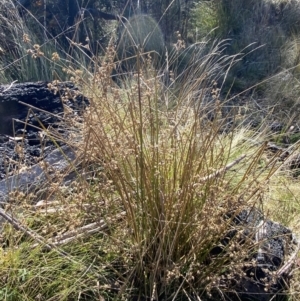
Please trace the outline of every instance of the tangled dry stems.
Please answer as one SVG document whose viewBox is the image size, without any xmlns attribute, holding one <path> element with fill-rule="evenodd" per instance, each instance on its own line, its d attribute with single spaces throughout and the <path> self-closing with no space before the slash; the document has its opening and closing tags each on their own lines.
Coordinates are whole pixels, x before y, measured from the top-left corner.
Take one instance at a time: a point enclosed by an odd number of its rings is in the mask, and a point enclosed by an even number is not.
<svg viewBox="0 0 300 301">
<path fill-rule="evenodd" d="M 245 260 L 249 255 L 249 250 L 246 245 L 240 246 L 234 241 L 228 247 L 230 255 L 211 257 L 210 252 L 227 232 L 229 225 L 223 218 L 231 207 L 238 212 L 246 207 L 252 207 L 263 200 L 264 186 L 274 172 L 264 173 L 258 166 L 264 147 L 251 154 L 247 159 L 251 162 L 242 175 L 235 174 L 228 176 L 227 171 L 245 158 L 244 154 L 229 164 L 236 147 L 229 136 L 219 133 L 223 125 L 215 84 L 211 85 L 213 107 L 216 113 L 213 121 L 207 120 L 207 107 L 189 96 L 194 94 L 193 88 L 198 86 L 193 82 L 191 86 L 181 88 L 190 95 L 181 94 L 178 100 L 173 94 L 172 103 L 169 107 L 159 81 L 152 72 L 150 77 L 141 70 L 137 70 L 126 90 L 118 88 L 110 79 L 110 72 L 114 66 L 111 54 L 109 58 L 92 79 L 91 106 L 86 113 L 84 127 L 83 156 L 87 162 L 103 166 L 101 181 L 98 185 L 100 198 L 105 201 L 106 206 L 111 206 L 118 212 L 125 212 L 125 218 L 121 233 L 126 264 L 132 267 L 127 271 L 126 286 L 135 289 L 144 287 L 144 296 L 156 298 L 163 295 L 174 296 L 174 289 L 179 286 L 189 291 L 197 289 L 198 294 L 216 289 L 225 277 L 234 278 L 239 272 L 244 275 Z"/>
<path fill-rule="evenodd" d="M 64 70 L 76 84 L 80 84 L 91 102 L 82 119 L 74 120 L 67 113 L 64 117 L 71 130 L 73 140 L 68 142 L 77 148 L 81 164 L 78 172 L 78 180 L 69 187 L 59 187 L 64 175 L 57 174 L 56 182 L 51 182 L 43 203 L 33 207 L 30 199 L 20 195 L 11 197 L 22 201 L 22 212 L 17 215 L 31 232 L 22 230 L 26 235 L 31 234 L 30 249 L 37 257 L 31 256 L 22 263 L 10 248 L 2 258 L 4 272 L 8 271 L 10 262 L 15 261 L 16 270 L 26 270 L 26 276 L 11 275 L 9 279 L 1 278 L 6 288 L 11 291 L 20 282 L 23 288 L 15 295 L 39 296 L 46 299 L 81 298 L 127 298 L 132 297 L 158 299 L 162 297 L 169 299 L 197 297 L 201 299 L 230 289 L 229 284 L 245 274 L 245 264 L 253 247 L 250 240 L 240 245 L 238 236 L 231 240 L 226 247 L 226 251 L 214 256 L 212 252 L 232 227 L 230 220 L 223 219 L 230 209 L 237 213 L 243 209 L 263 204 L 269 182 L 279 167 L 275 158 L 264 164 L 264 145 L 253 149 L 244 137 L 249 134 L 253 140 L 258 139 L 258 134 L 235 129 L 228 134 L 222 130 L 226 122 L 223 115 L 218 89 L 213 77 L 220 67 L 219 63 L 231 60 L 219 58 L 220 52 L 202 57 L 204 63 L 180 80 L 180 91 L 162 82 L 160 75 L 151 66 L 151 58 L 146 61 L 146 67 L 139 65 L 133 76 L 126 79 L 121 87 L 111 80 L 111 74 L 115 66 L 115 49 L 110 45 L 103 61 L 95 65 L 93 74 L 69 67 Z M 9 236 L 11 230 L 8 226 L 4 235 L 11 245 L 19 247 L 20 253 L 27 253 L 27 241 L 23 235 Z M 50 254 L 35 244 L 37 240 L 42 245 L 49 243 Z M 66 280 L 67 292 L 55 279 Z M 46 272 L 37 261 L 42 257 L 47 267 Z M 16 208 L 11 204 L 7 210 L 15 213 Z M 39 279 L 39 285 L 32 291 L 33 284 Z M 75 284 L 70 280 L 72 275 L 77 279 Z M 59 57 L 55 54 L 52 59 L 59 62 Z M 64 273 L 66 266 L 71 275 Z"/>
</svg>

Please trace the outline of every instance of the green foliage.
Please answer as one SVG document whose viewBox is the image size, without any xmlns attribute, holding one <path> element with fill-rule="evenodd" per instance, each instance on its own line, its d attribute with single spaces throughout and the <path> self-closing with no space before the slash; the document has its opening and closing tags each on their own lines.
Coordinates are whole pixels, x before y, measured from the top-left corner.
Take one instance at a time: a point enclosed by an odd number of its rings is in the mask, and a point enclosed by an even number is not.
<svg viewBox="0 0 300 301">
<path fill-rule="evenodd" d="M 0 40 L 0 50 L 1 82 L 4 83 L 15 81 L 36 81 L 43 80 L 47 81 L 52 80 L 58 77 L 62 74 L 56 69 L 54 72 L 54 67 L 55 63 L 49 59 L 53 52 L 59 51 L 58 46 L 54 41 L 42 41 L 38 38 L 40 26 L 36 26 L 37 30 L 32 32 L 32 27 L 28 27 L 25 22 L 20 16 L 16 7 L 12 7 L 9 11 L 6 6 L 12 5 L 9 0 L 5 0 L 0 2 L 0 12 L 7 12 L 0 15 L 0 35 L 5 36 L 5 38 Z"/>
<path fill-rule="evenodd" d="M 11 301 L 24 300 L 34 300 L 38 298 L 45 300 L 88 300 L 93 297 L 96 301 L 102 294 L 97 292 L 96 285 L 97 275 L 100 275 L 101 268 L 93 268 L 88 272 L 85 264 L 91 264 L 93 261 L 85 257 L 87 253 L 88 244 L 83 244 L 76 250 L 76 254 L 69 258 L 63 258 L 54 251 L 45 253 L 41 248 L 36 248 L 29 250 L 30 246 L 27 239 L 27 243 L 20 243 L 17 251 L 13 252 L 9 251 L 5 254 L 1 252 L 0 260 L 2 265 L 0 274 L 7 276 L 1 278 L 0 282 L 1 288 L 0 292 L 1 300 Z M 89 250 L 95 252 L 101 252 L 101 246 L 95 248 Z M 97 280 L 104 282 L 105 271 Z M 98 261 L 99 266 L 102 263 Z"/>
<path fill-rule="evenodd" d="M 146 15 L 138 15 L 131 18 L 123 25 L 124 27 L 120 34 L 120 37 L 118 45 L 117 54 L 118 59 L 129 69 L 133 68 L 137 61 L 137 54 L 139 51 L 141 56 L 142 54 L 144 60 L 146 60 L 149 54 L 151 56 L 153 61 L 157 63 L 163 60 L 164 52 L 165 51 L 163 35 L 161 30 L 159 26 L 156 21 L 152 18 Z"/>
<path fill-rule="evenodd" d="M 213 30 L 216 30 L 218 25 L 218 21 L 216 12 L 214 4 L 212 1 L 200 1 L 200 2 L 196 4 L 192 11 L 192 33 L 194 41 L 200 41 L 204 38 L 208 36 L 208 34 L 213 34 Z"/>
<path fill-rule="evenodd" d="M 228 83 L 231 88 L 241 91 L 255 85 L 282 70 L 282 69 L 297 65 L 299 56 L 297 47 L 298 33 L 299 31 L 297 26 L 296 17 L 300 12 L 300 7 L 298 1 L 289 1 L 247 0 L 235 0 L 231 1 L 221 0 L 214 0 L 212 1 L 200 1 L 194 9 L 194 17 L 193 26 L 197 28 L 197 39 L 205 37 L 209 32 L 213 31 L 212 36 L 220 37 L 223 39 L 228 39 L 228 46 L 225 52 L 231 55 L 237 55 L 237 59 L 228 76 Z"/>
</svg>

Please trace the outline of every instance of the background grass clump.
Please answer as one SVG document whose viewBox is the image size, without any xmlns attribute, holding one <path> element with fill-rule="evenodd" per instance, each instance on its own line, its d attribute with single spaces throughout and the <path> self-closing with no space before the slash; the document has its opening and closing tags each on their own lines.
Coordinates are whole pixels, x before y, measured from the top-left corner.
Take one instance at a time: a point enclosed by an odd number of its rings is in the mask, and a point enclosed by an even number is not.
<svg viewBox="0 0 300 301">
<path fill-rule="evenodd" d="M 251 87 L 258 87 L 258 92 L 264 91 L 269 93 L 270 86 L 260 86 L 260 82 L 264 81 L 276 74 L 283 79 L 285 70 L 289 68 L 297 69 L 299 62 L 299 53 L 297 45 L 299 37 L 299 28 L 296 20 L 300 10 L 298 1 L 271 1 L 265 0 L 237 1 L 233 1 L 213 0 L 215 1 L 199 1 L 193 10 L 194 18 L 194 34 L 196 34 L 198 40 L 204 37 L 211 33 L 216 37 L 220 37 L 224 39 L 228 39 L 229 46 L 225 51 L 230 54 L 239 54 L 235 64 L 229 73 L 228 84 L 233 91 L 242 91 Z M 271 80 L 267 82 L 274 86 L 277 84 Z M 297 80 L 297 72 L 293 72 L 293 77 Z M 270 98 L 270 103 L 275 102 Z M 296 87 L 294 90 L 298 91 Z"/>
</svg>

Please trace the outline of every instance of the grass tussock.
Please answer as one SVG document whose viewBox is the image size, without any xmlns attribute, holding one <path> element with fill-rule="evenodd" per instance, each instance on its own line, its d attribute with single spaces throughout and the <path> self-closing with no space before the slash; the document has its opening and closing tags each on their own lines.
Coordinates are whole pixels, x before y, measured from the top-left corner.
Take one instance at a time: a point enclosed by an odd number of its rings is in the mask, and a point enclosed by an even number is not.
<svg viewBox="0 0 300 301">
<path fill-rule="evenodd" d="M 247 206 L 255 206 L 263 194 L 263 183 L 269 180 L 272 172 L 263 175 L 262 169 L 258 168 L 263 148 L 248 154 L 247 161 L 248 165 L 240 174 L 227 172 L 233 166 L 245 159 L 240 139 L 239 143 L 230 136 L 220 134 L 225 123 L 221 116 L 221 107 L 217 95 L 206 108 L 202 101 L 201 94 L 197 100 L 191 96 L 197 92 L 194 88 L 203 85 L 201 76 L 196 83 L 187 82 L 182 84 L 182 91 L 188 91 L 188 94 L 180 94 L 180 98 L 174 98 L 170 110 L 166 104 L 167 96 L 161 93 L 158 78 L 147 76 L 141 72 L 137 72 L 126 92 L 115 89 L 110 93 L 95 97 L 88 117 L 85 137 L 89 137 L 86 143 L 85 156 L 103 166 L 105 173 L 103 186 L 103 200 L 108 198 L 107 191 L 117 198 L 120 210 L 124 210 L 126 227 L 122 235 L 124 244 L 121 248 L 126 250 L 126 258 L 130 258 L 131 269 L 126 279 L 127 285 L 145 296 L 158 299 L 162 296 L 172 298 L 184 291 L 189 296 L 195 290 L 200 295 L 214 287 L 213 283 L 218 283 L 224 271 L 228 271 L 242 258 L 230 260 L 224 256 L 211 258 L 210 252 L 227 233 L 229 225 L 223 218 L 230 209 L 241 210 Z M 207 120 L 207 110 L 212 106 L 216 115 L 213 121 Z"/>
<path fill-rule="evenodd" d="M 114 83 L 111 76 L 116 67 L 116 49 L 110 44 L 102 58 L 91 58 L 92 71 L 82 65 L 75 67 L 69 65 L 56 52 L 51 61 L 64 68 L 66 76 L 82 88 L 83 93 L 89 98 L 90 104 L 84 114 L 75 118 L 67 107 L 62 121 L 71 134 L 63 140 L 77 151 L 77 159 L 70 165 L 76 180 L 67 185 L 63 178 L 70 173 L 50 172 L 47 185 L 28 195 L 19 192 L 11 193 L 10 202 L 0 214 L 8 219 L 1 232 L 0 271 L 0 300 L 221 300 L 229 293 L 235 293 L 235 280 L 242 278 L 256 248 L 250 238 L 241 243 L 238 235 L 222 245 L 224 238 L 237 229 L 233 222 L 234 217 L 243 210 L 256 207 L 288 226 L 299 229 L 298 185 L 288 177 L 277 155 L 266 152 L 267 133 L 262 129 L 258 132 L 242 125 L 239 112 L 244 108 L 235 107 L 230 111 L 228 102 L 221 99 L 221 91 L 230 67 L 235 63 L 234 57 L 224 55 L 224 44 L 214 44 L 210 51 L 196 43 L 179 53 L 173 51 L 172 64 L 191 51 L 186 67 L 178 74 L 176 69 L 167 74 L 152 68 L 152 57 L 137 51 L 133 71 Z M 298 298 L 297 276 L 288 293 L 293 301 Z M 59 140 L 59 134 L 48 131 L 48 135 Z M 266 292 L 272 284 L 266 282 Z M 276 281 L 277 275 L 272 275 L 272 281 Z"/>
<path fill-rule="evenodd" d="M 250 241 L 239 247 L 234 238 L 226 247 L 226 251 L 215 254 L 220 242 L 233 227 L 228 212 L 236 214 L 247 207 L 262 206 L 272 177 L 279 167 L 275 159 L 265 160 L 264 145 L 254 147 L 251 141 L 263 139 L 256 133 L 240 128 L 225 131 L 227 120 L 224 115 L 216 83 L 204 76 L 192 77 L 190 81 L 181 82 L 181 93 L 162 83 L 160 76 L 147 65 L 146 72 L 140 64 L 132 77 L 125 80 L 122 88 L 111 81 L 111 73 L 114 66 L 114 47 L 109 47 L 105 58 L 88 80 L 79 79 L 91 102 L 82 119 L 71 127 L 78 128 L 71 144 L 79 150 L 78 180 L 69 187 L 61 187 L 62 174 L 55 177 L 37 205 L 32 205 L 33 200 L 19 195 L 11 198 L 22 200 L 7 207 L 6 212 L 17 216 L 17 222 L 24 226 L 18 234 L 7 224 L 2 236 L 2 242 L 5 247 L 1 255 L 1 292 L 5 300 L 34 300 L 37 296 L 43 300 L 118 300 L 134 298 L 138 300 L 153 299 L 178 300 L 194 298 L 218 298 L 224 293 L 233 289 L 224 279 L 232 279 L 242 273 L 251 248 Z M 227 61 L 214 51 L 201 59 L 208 75 L 222 60 Z M 21 204 L 22 210 L 14 211 Z M 200 93 L 198 87 L 203 87 Z"/>
</svg>

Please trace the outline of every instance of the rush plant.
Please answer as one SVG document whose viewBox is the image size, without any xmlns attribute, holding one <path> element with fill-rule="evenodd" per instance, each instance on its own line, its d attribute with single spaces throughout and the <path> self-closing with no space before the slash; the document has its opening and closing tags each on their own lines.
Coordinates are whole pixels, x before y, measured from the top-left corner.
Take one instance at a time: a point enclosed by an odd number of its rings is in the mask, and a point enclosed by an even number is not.
<svg viewBox="0 0 300 301">
<path fill-rule="evenodd" d="M 247 239 L 241 245 L 237 236 L 222 244 L 228 235 L 236 230 L 233 219 L 242 210 L 257 207 L 262 209 L 270 198 L 272 181 L 282 166 L 277 155 L 266 155 L 266 132 L 262 129 L 256 131 L 240 124 L 242 108 L 220 96 L 234 57 L 224 55 L 224 43 L 213 43 L 210 49 L 198 43 L 187 48 L 180 38 L 171 55 L 166 54 L 163 68 L 156 70 L 151 56 L 135 43 L 131 57 L 134 61 L 134 68 L 116 83 L 111 76 L 116 67 L 117 49 L 110 43 L 103 57 L 92 57 L 88 68 L 76 60 L 70 64 L 61 59 L 58 53 L 52 54 L 52 62 L 63 68 L 67 78 L 75 82 L 90 102 L 84 114 L 75 116 L 63 101 L 65 111 L 61 121 L 69 133 L 60 139 L 77 151 L 77 158 L 71 165 L 76 176 L 72 183 L 66 184 L 70 171 L 65 174 L 55 173 L 49 165 L 44 168 L 50 172 L 47 186 L 28 196 L 18 191 L 10 195 L 12 202 L 0 211 L 10 222 L 3 227 L 0 240 L 3 247 L 0 251 L 0 295 L 3 300 L 223 300 L 226 293 L 233 290 L 230 284 L 244 275 L 254 245 Z M 179 64 L 183 54 L 188 54 L 183 71 L 171 70 L 167 66 Z M 49 135 L 53 141 L 60 138 L 56 129 L 43 129 L 43 135 Z M 280 182 L 288 184 L 280 178 L 276 183 L 276 195 L 281 189 Z M 299 210 L 299 206 L 287 206 L 289 212 Z M 294 200 L 298 190 L 294 187 L 292 195 Z M 293 294 L 299 296 L 299 289 L 295 287 Z M 128 29 L 128 37 L 136 33 Z"/>
<path fill-rule="evenodd" d="M 115 214 L 123 214 L 124 218 L 115 232 L 121 257 L 118 262 L 124 267 L 123 283 L 119 292 L 119 296 L 130 295 L 158 300 L 163 297 L 169 300 L 181 297 L 190 298 L 194 293 L 200 298 L 215 293 L 223 274 L 241 266 L 238 262 L 247 257 L 247 247 L 238 254 L 228 257 L 228 253 L 213 257 L 211 252 L 226 234 L 230 226 L 224 217 L 231 210 L 238 212 L 245 208 L 258 205 L 264 194 L 264 187 L 276 170 L 274 162 L 261 166 L 264 146 L 253 150 L 243 141 L 249 133 L 240 129 L 233 130 L 230 134 L 225 130 L 227 119 L 223 112 L 223 106 L 219 99 L 219 90 L 213 78 L 217 66 L 220 73 L 230 64 L 230 59 L 219 52 L 221 45 L 217 45 L 209 54 L 203 54 L 198 66 L 186 76 L 186 80 L 180 83 L 180 92 L 172 90 L 172 83 L 168 86 L 164 85 L 157 71 L 151 69 L 151 58 L 146 67 L 140 63 L 138 51 L 136 73 L 120 88 L 110 81 L 110 72 L 114 67 L 114 47 L 109 47 L 105 62 L 92 77 L 89 86 L 91 105 L 85 116 L 82 151 L 85 161 L 103 167 L 97 192 Z M 237 165 L 239 172 L 230 170 Z"/>
</svg>

